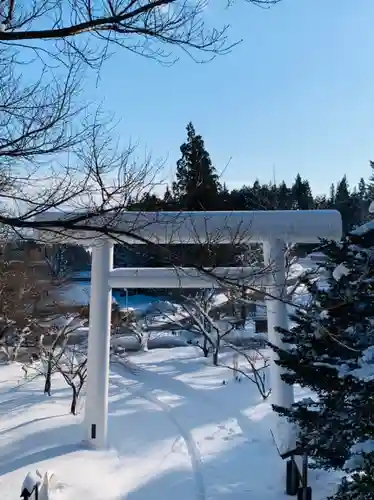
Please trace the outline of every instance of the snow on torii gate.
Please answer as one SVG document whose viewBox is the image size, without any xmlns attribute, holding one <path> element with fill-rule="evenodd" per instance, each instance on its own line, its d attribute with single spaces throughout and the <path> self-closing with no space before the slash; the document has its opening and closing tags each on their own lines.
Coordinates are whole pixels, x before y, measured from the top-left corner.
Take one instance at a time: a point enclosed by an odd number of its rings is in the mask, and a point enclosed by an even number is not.
<svg viewBox="0 0 374 500">
<path fill-rule="evenodd" d="M 267 299 L 268 338 L 274 345 L 282 345 L 276 327 L 288 328 L 288 316 L 286 304 L 281 299 L 284 292 L 286 278 L 284 256 L 285 243 L 317 243 L 320 238 L 339 240 L 342 235 L 342 222 L 340 212 L 333 210 L 309 210 L 305 211 L 251 211 L 229 212 L 127 212 L 116 218 L 98 218 L 94 221 L 86 222 L 86 226 L 107 226 L 115 236 L 115 240 L 86 229 L 83 224 L 80 230 L 64 231 L 63 235 L 48 231 L 44 222 L 52 229 L 51 222 L 63 219 L 75 218 L 78 214 L 45 213 L 35 219 L 46 229 L 38 230 L 38 238 L 45 242 L 69 241 L 92 247 L 91 291 L 88 348 L 87 381 L 84 427 L 87 442 L 96 447 L 106 447 L 107 438 L 111 307 L 111 288 L 147 287 L 152 288 L 207 288 L 216 285 L 218 281 L 195 269 L 155 268 L 113 268 L 113 246 L 120 240 L 130 244 L 145 244 L 149 242 L 157 244 L 203 243 L 212 241 L 216 244 L 246 242 L 263 243 L 265 266 L 271 269 L 267 281 L 270 295 Z M 270 377 L 273 404 L 288 407 L 293 403 L 293 387 L 281 381 L 282 369 L 272 361 Z M 213 271 L 218 274 L 243 277 L 243 268 L 226 268 Z M 292 436 L 284 426 L 282 440 L 292 447 Z M 130 234 L 138 236 L 131 238 Z"/>
</svg>

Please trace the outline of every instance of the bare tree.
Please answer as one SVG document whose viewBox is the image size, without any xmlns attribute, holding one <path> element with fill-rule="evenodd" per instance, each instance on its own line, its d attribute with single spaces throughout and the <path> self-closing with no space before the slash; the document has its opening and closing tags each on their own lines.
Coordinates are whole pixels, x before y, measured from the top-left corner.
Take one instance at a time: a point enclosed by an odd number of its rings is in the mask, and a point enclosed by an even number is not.
<svg viewBox="0 0 374 500">
<path fill-rule="evenodd" d="M 50 342 L 45 342 L 46 335 L 43 334 L 39 340 L 40 372 L 45 378 L 44 393 L 51 397 L 52 383 L 52 375 L 57 372 L 61 360 L 65 355 L 69 340 L 72 336 L 85 321 L 76 314 L 58 315 L 45 321 L 43 325 L 47 332 L 47 337 Z"/>
<path fill-rule="evenodd" d="M 238 374 L 246 378 L 255 384 L 263 400 L 267 399 L 271 393 L 271 389 L 267 385 L 266 373 L 270 363 L 269 358 L 265 353 L 258 349 L 245 347 L 243 348 L 238 347 L 228 343 L 226 346 L 234 351 L 234 361 L 233 366 L 222 364 L 220 365 L 233 371 L 236 380 L 240 380 Z M 241 358 L 245 360 L 245 367 L 241 368 L 239 364 L 239 359 Z"/>
<path fill-rule="evenodd" d="M 100 68 L 112 47 L 121 47 L 143 56 L 170 63 L 175 60 L 174 47 L 178 47 L 196 59 L 198 53 L 208 54 L 207 58 L 228 52 L 236 42 L 230 43 L 227 37 L 227 26 L 209 30 L 204 22 L 207 1 L 203 0 L 102 0 L 37 0 L 25 1 L 1 0 L 0 5 L 0 202 L 1 206 L 0 227 L 26 238 L 34 228 L 59 234 L 72 230 L 83 230 L 92 234 L 106 235 L 119 240 L 125 238 L 148 244 L 151 250 L 156 247 L 168 264 L 175 262 L 173 253 L 154 242 L 140 230 L 150 224 L 146 218 L 134 218 L 133 226 L 119 228 L 116 224 L 128 207 L 128 202 L 151 190 L 158 181 L 158 165 L 152 165 L 149 156 L 142 162 L 135 161 L 133 145 L 123 149 L 116 141 L 111 118 L 86 104 L 82 84 L 85 80 L 85 70 L 90 67 Z M 68 207 L 76 212 L 71 216 L 52 221 L 42 216 L 52 210 L 62 211 Z M 253 4 L 264 8 L 274 4 L 279 0 L 247 0 Z M 237 244 L 238 235 L 232 234 L 233 247 Z M 27 79 L 23 76 L 27 67 Z M 204 272 L 215 272 L 204 268 Z"/>
<path fill-rule="evenodd" d="M 65 381 L 72 391 L 72 396 L 70 408 L 70 412 L 74 415 L 77 415 L 77 408 L 79 397 L 86 381 L 87 373 L 87 356 L 85 351 L 77 345 L 64 348 L 62 356 L 58 355 L 55 357 L 53 362 L 57 372 L 61 374 Z"/>
<path fill-rule="evenodd" d="M 214 301 L 216 294 L 215 290 L 208 289 L 198 293 L 195 297 L 184 297 L 181 307 L 185 314 L 184 320 L 179 320 L 174 317 L 169 317 L 169 321 L 175 325 L 179 326 L 181 330 L 188 331 L 199 337 L 202 337 L 202 344 L 198 340 L 195 344 L 203 350 L 204 357 L 208 357 L 211 352 L 213 356 L 213 364 L 218 365 L 218 357 L 223 339 L 231 333 L 235 328 L 235 324 L 227 321 L 223 321 L 213 317 L 212 312 L 214 305 Z M 169 315 L 165 314 L 166 318 Z"/>
<path fill-rule="evenodd" d="M 235 44 L 228 41 L 227 26 L 209 29 L 204 22 L 207 0 L 32 0 L 28 1 L 0 0 L 0 200 L 1 208 L 0 225 L 23 235 L 36 228 L 51 229 L 47 224 L 35 221 L 35 217 L 52 209 L 61 210 L 66 208 L 84 210 L 85 214 L 61 223 L 60 229 L 75 229 L 96 217 L 96 228 L 106 234 L 111 229 L 107 219 L 100 223 L 97 217 L 112 215 L 114 220 L 126 209 L 129 199 L 133 200 L 151 190 L 158 181 L 159 164 L 152 165 L 148 156 L 143 162 L 135 161 L 133 145 L 124 148 L 116 142 L 111 124 L 113 120 L 87 105 L 84 98 L 85 70 L 91 67 L 100 68 L 112 49 L 118 47 L 167 64 L 175 60 L 174 46 L 196 58 L 200 52 L 209 57 L 227 53 Z M 262 8 L 276 4 L 280 0 L 246 0 L 252 4 Z"/>
<path fill-rule="evenodd" d="M 219 318 L 212 314 L 213 310 L 214 298 L 217 293 L 213 290 L 206 290 L 202 293 L 198 293 L 196 297 L 187 297 L 185 302 L 181 305 L 187 316 L 187 322 L 183 321 L 174 320 L 174 324 L 178 325 L 182 330 L 188 331 L 202 338 L 202 345 L 199 341 L 193 344 L 201 348 L 206 358 L 211 353 L 214 366 L 221 366 L 233 371 L 234 380 L 241 381 L 240 376 L 244 377 L 254 383 L 263 399 L 267 399 L 271 391 L 267 386 L 267 381 L 266 377 L 269 360 L 268 356 L 262 351 L 250 345 L 238 346 L 233 339 L 230 339 L 230 335 L 236 328 L 237 321 L 233 318 L 227 317 Z M 232 366 L 221 362 L 219 354 L 223 348 L 226 352 L 230 349 L 234 354 Z M 244 367 L 239 362 L 244 361 Z M 170 318 L 171 322 L 174 318 Z"/>
<path fill-rule="evenodd" d="M 39 45 L 30 45 L 36 51 L 55 49 L 53 54 L 65 55 L 73 52 L 78 54 L 87 62 L 92 64 L 101 62 L 108 52 L 108 44 L 113 43 L 132 52 L 159 60 L 170 61 L 170 50 L 175 45 L 191 54 L 200 51 L 216 54 L 228 53 L 233 44 L 228 43 L 227 34 L 228 26 L 224 26 L 220 29 L 209 29 L 204 22 L 205 11 L 210 2 L 206 0 L 104 0 L 100 2 L 92 0 L 74 0 L 56 1 L 34 0 L 27 2 L 16 2 L 12 0 L 2 0 L 2 30 L 0 34 L 0 41 L 10 43 L 38 41 Z M 281 0 L 247 0 L 248 2 L 261 7 L 270 7 Z M 231 2 L 220 2 L 223 8 Z M 168 44 L 170 49 L 165 49 Z"/>
<path fill-rule="evenodd" d="M 204 357 L 208 357 L 210 351 L 215 351 L 215 344 L 212 338 L 212 325 L 208 318 L 210 314 L 213 306 L 214 290 L 208 290 L 210 289 L 201 291 L 196 297 L 187 299 L 187 302 L 182 303 L 182 307 L 189 315 L 193 332 L 195 329 L 202 338 L 202 344 L 198 343 L 196 344 L 203 350 Z"/>
<path fill-rule="evenodd" d="M 36 247 L 30 247 L 26 242 L 14 241 L 10 243 L 5 242 L 1 247 L 0 270 L 0 348 L 10 362 L 17 359 L 22 348 L 27 347 L 28 356 L 38 353 L 38 342 L 43 330 L 40 324 L 43 316 L 43 310 L 48 294 L 53 292 L 59 282 L 53 280 L 49 273 L 42 256 L 37 258 L 32 256 L 30 250 L 34 250 L 38 256 L 40 248 Z"/>
</svg>

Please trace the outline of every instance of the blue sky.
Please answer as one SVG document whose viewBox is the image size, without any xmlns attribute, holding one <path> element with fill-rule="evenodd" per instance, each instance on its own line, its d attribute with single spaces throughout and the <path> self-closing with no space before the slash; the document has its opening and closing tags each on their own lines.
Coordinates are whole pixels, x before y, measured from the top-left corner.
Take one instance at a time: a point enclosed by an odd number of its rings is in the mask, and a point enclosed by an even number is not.
<svg viewBox="0 0 374 500">
<path fill-rule="evenodd" d="M 104 67 L 98 87 L 87 88 L 87 95 L 104 100 L 105 108 L 113 112 L 120 121 L 118 130 L 124 142 L 130 139 L 139 143 L 141 153 L 146 147 L 155 158 L 165 158 L 164 178 L 171 178 L 181 145 L 185 138 L 185 125 L 192 120 L 198 133 L 202 134 L 215 166 L 219 172 L 225 169 L 223 178 L 231 188 L 251 182 L 258 178 L 264 182 L 271 181 L 275 167 L 276 181 L 292 182 L 297 172 L 309 179 L 315 193 L 327 192 L 331 183 L 346 174 L 352 186 L 362 176 L 366 178 L 370 175 L 369 160 L 374 158 L 374 0 L 285 0 L 268 11 L 246 4 L 243 0 L 237 0 L 229 10 L 213 10 L 212 5 L 206 10 L 207 21 L 218 27 L 227 22 L 231 25 L 231 40 L 244 39 L 230 54 L 219 57 L 209 64 L 196 64 L 182 53 L 176 52 L 182 57 L 173 67 L 165 67 L 120 49 Z M 214 0 L 215 8 L 226 2 Z"/>
</svg>

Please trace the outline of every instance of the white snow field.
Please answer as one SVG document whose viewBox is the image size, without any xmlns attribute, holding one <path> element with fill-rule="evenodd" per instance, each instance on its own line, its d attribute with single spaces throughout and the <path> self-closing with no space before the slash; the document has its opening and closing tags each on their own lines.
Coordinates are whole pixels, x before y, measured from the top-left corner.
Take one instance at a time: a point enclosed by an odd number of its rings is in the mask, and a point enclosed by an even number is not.
<svg viewBox="0 0 374 500">
<path fill-rule="evenodd" d="M 20 364 L 0 365 L 0 500 L 12 500 L 19 498 L 22 482 L 28 472 L 52 470 L 57 476 L 58 488 L 52 493 L 51 500 L 76 500 L 80 499 L 101 500 L 280 500 L 288 498 L 284 493 L 284 479 L 285 465 L 279 457 L 270 432 L 272 417 L 270 402 L 263 402 L 255 386 L 247 380 L 235 383 L 232 370 L 211 366 L 211 361 L 201 357 L 201 350 L 194 347 L 180 347 L 171 349 L 160 349 L 132 355 L 127 358 L 131 363 L 132 370 L 125 369 L 122 365 L 113 362 L 110 376 L 109 451 L 96 451 L 85 449 L 81 442 L 81 416 L 76 417 L 69 415 L 69 390 L 58 376 L 54 380 L 51 397 L 42 395 L 43 379 L 39 377 L 25 384 Z M 333 491 L 336 477 L 325 472 L 311 471 L 310 480 L 313 487 L 313 500 L 325 500 Z M 222 354 L 222 364 L 233 364 L 228 354 Z"/>
</svg>

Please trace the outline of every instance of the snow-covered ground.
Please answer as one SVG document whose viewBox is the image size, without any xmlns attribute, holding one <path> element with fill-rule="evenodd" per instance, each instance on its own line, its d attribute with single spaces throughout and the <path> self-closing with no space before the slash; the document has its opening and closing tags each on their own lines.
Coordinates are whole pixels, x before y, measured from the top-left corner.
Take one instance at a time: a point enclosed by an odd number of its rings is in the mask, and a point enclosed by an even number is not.
<svg viewBox="0 0 374 500">
<path fill-rule="evenodd" d="M 284 464 L 278 455 L 270 433 L 272 414 L 269 401 L 263 402 L 254 385 L 250 381 L 234 382 L 231 370 L 211 366 L 211 362 L 201 357 L 201 351 L 191 346 L 171 349 L 161 349 L 129 356 L 132 365 L 138 367 L 133 371 L 126 370 L 122 365 L 113 363 L 110 379 L 109 435 L 110 447 L 109 451 L 89 451 L 80 444 L 82 430 L 80 425 L 82 417 L 69 416 L 69 391 L 60 378 L 54 380 L 52 398 L 42 395 L 43 380 L 39 378 L 25 384 L 19 364 L 0 365 L 0 491 L 2 500 L 13 500 L 19 497 L 22 482 L 27 472 L 38 468 L 43 472 L 48 469 L 53 470 L 59 482 L 59 488 L 51 499 L 60 500 L 161 500 L 177 498 L 181 500 L 280 500 L 288 498 L 284 493 Z M 309 478 L 313 487 L 313 500 L 325 500 L 334 488 L 333 476 L 323 472 L 312 471 Z M 232 364 L 228 354 L 224 354 L 223 363 Z"/>
<path fill-rule="evenodd" d="M 148 349 L 157 349 L 165 347 L 174 347 L 187 346 L 193 343 L 202 345 L 203 341 L 203 336 L 187 330 L 180 329 L 172 332 L 168 331 L 164 331 L 148 332 Z M 244 329 L 233 330 L 224 337 L 224 342 L 232 342 L 238 345 L 249 339 L 254 339 L 258 340 L 266 338 L 266 334 L 256 332 L 254 322 L 252 321 L 247 321 Z M 119 335 L 112 339 L 112 347 L 121 347 L 130 351 L 137 351 L 140 347 L 140 339 L 134 334 L 128 334 L 124 335 Z M 82 338 L 87 337 L 89 329 L 88 327 L 81 327 L 78 331 Z M 223 321 L 216 321 L 216 325 L 223 325 L 222 331 L 228 330 L 231 323 Z"/>
</svg>

